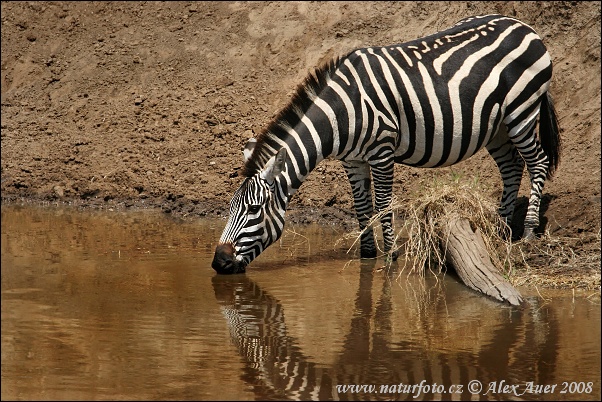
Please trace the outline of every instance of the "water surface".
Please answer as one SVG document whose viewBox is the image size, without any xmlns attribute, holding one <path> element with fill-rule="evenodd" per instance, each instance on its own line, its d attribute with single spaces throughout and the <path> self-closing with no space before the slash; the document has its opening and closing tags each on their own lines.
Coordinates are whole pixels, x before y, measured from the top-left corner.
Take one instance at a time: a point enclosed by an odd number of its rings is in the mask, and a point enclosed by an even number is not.
<svg viewBox="0 0 602 402">
<path fill-rule="evenodd" d="M 545 300 L 534 290 L 520 289 L 528 303 L 521 309 L 505 306 L 477 294 L 457 282 L 452 276 L 423 278 L 405 271 L 399 276 L 399 264 L 383 270 L 384 260 L 360 261 L 345 253 L 351 244 L 336 227 L 289 227 L 285 237 L 259 257 L 243 275 L 217 276 L 209 266 L 225 220 L 179 222 L 153 212 L 79 211 L 73 208 L 2 206 L 2 399 L 199 399 L 203 400 L 308 399 L 508 400 L 600 400 L 600 304 L 584 293 L 541 291 Z M 548 385 L 548 393 L 524 393 L 527 382 L 537 386 Z M 358 392 L 349 385 L 367 386 Z"/>
</svg>

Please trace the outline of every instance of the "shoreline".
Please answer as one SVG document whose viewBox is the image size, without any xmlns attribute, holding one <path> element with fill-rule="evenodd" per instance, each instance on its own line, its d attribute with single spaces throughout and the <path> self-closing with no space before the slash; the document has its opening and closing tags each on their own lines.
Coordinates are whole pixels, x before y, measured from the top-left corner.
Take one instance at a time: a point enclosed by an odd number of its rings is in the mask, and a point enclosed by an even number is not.
<svg viewBox="0 0 602 402">
<path fill-rule="evenodd" d="M 512 243 L 512 263 L 514 267 L 509 279 L 514 286 L 521 288 L 555 290 L 566 290 L 596 292 L 600 295 L 601 283 L 600 252 L 600 233 L 584 232 L 575 237 L 556 236 L 545 233 L 535 240 L 527 242 L 520 241 Z M 107 202 L 100 200 L 46 200 L 30 198 L 2 196 L 1 206 L 17 205 L 22 206 L 64 208 L 74 208 L 78 210 L 131 212 L 146 211 L 184 222 L 193 222 L 198 219 L 206 219 L 223 220 L 225 225 L 227 216 L 225 210 L 215 205 L 205 205 L 197 204 L 191 213 L 188 208 L 181 208 L 140 200 L 128 200 Z M 304 226 L 314 224 L 331 227 L 335 226 L 345 232 L 352 233 L 359 230 L 353 214 L 333 207 L 328 207 L 335 213 L 327 220 L 328 213 L 323 210 L 318 213 L 310 208 L 297 207 L 287 213 L 287 224 Z"/>
</svg>

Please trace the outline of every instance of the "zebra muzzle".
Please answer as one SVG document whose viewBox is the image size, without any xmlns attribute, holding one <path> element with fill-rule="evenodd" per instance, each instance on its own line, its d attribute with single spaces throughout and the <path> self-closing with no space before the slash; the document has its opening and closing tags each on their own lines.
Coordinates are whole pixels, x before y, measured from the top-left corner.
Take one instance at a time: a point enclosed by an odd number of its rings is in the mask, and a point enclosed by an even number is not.
<svg viewBox="0 0 602 402">
<path fill-rule="evenodd" d="M 235 255 L 235 249 L 231 243 L 227 243 L 223 244 L 219 244 L 216 248 L 215 254 L 212 263 L 212 268 L 219 274 L 228 274 L 245 273 L 245 264 L 240 261 L 236 260 Z"/>
</svg>

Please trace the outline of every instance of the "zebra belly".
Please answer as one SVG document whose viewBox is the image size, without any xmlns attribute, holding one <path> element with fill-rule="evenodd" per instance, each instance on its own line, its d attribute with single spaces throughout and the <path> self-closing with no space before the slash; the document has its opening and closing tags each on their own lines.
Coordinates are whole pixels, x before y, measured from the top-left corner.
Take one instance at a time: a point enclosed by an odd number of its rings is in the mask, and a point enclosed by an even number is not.
<svg viewBox="0 0 602 402">
<path fill-rule="evenodd" d="M 492 137 L 492 133 L 498 131 L 501 120 L 498 113 L 494 113 L 494 115 L 485 131 L 477 134 L 473 133 L 468 140 L 468 146 L 464 152 L 461 151 L 463 139 L 463 132 L 454 132 L 448 140 L 444 141 L 444 136 L 450 136 L 450 133 L 445 133 L 441 132 L 434 135 L 428 158 L 426 157 L 427 151 L 426 142 L 412 141 L 417 135 L 411 136 L 407 134 L 401 134 L 399 143 L 394 154 L 394 163 L 417 167 L 428 168 L 444 167 L 450 166 L 465 160 L 473 156 L 489 142 Z M 497 120 L 498 124 L 494 127 L 492 123 Z M 442 155 L 447 155 L 447 157 L 442 157 Z M 482 138 L 481 142 L 478 138 Z"/>
</svg>

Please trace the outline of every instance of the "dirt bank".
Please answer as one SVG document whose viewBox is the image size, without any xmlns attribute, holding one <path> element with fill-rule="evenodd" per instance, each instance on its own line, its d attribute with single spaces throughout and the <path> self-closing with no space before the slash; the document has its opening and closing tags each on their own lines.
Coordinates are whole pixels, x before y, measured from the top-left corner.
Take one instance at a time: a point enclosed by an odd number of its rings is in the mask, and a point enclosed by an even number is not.
<svg viewBox="0 0 602 402">
<path fill-rule="evenodd" d="M 2 2 L 1 192 L 3 202 L 26 200 L 60 202 L 99 207 L 152 207 L 181 217 L 226 216 L 230 196 L 240 183 L 235 171 L 242 166 L 241 148 L 248 138 L 259 133 L 284 105 L 307 73 L 322 61 L 356 47 L 403 42 L 448 27 L 465 16 L 497 12 L 518 17 L 535 28 L 548 46 L 555 66 L 552 89 L 561 127 L 563 150 L 561 164 L 554 181 L 546 183 L 543 209 L 545 227 L 552 235 L 568 237 L 593 236 L 600 234 L 600 2 L 125 2 Z M 288 218 L 297 222 L 313 221 L 354 225 L 350 188 L 338 161 L 325 161 L 314 171 L 291 202 Z M 445 169 L 418 169 L 396 166 L 395 193 L 414 192 L 421 182 L 458 174 L 492 183 L 491 196 L 497 199 L 502 189 L 498 171 L 490 157 L 483 151 L 469 161 Z M 524 213 L 528 186 L 522 185 L 520 213 Z"/>
</svg>

